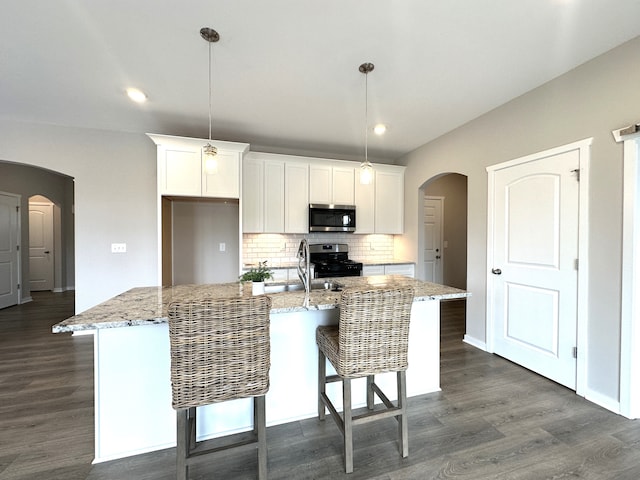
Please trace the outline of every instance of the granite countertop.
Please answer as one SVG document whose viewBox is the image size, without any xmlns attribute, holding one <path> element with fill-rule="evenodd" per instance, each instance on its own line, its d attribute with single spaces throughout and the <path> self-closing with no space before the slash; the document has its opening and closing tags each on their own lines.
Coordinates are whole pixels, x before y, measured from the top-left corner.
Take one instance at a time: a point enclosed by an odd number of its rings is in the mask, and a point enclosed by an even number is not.
<svg viewBox="0 0 640 480">
<path fill-rule="evenodd" d="M 252 287 L 237 282 L 232 283 L 197 285 L 183 285 L 168 287 L 140 287 L 129 290 L 83 312 L 52 326 L 53 333 L 59 333 L 106 328 L 114 328 L 163 323 L 167 323 L 167 306 L 174 301 L 184 301 L 248 295 Z M 313 280 L 314 285 L 328 281 L 337 283 L 345 288 L 390 285 L 412 285 L 415 289 L 415 301 L 439 300 L 468 297 L 470 293 L 456 288 L 422 281 L 399 275 L 382 275 L 366 277 L 343 277 L 332 279 Z M 302 307 L 305 294 L 303 290 L 268 294 L 272 300 L 272 314 L 337 308 L 340 297 L 340 291 L 317 289 L 310 292 L 310 308 Z"/>
</svg>

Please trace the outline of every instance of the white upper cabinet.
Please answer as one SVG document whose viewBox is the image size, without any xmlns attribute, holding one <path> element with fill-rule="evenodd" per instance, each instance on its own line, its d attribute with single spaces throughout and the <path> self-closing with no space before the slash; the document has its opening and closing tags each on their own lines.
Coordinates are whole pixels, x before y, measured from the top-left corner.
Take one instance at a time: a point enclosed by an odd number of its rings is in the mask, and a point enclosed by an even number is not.
<svg viewBox="0 0 640 480">
<path fill-rule="evenodd" d="M 254 152 L 250 152 L 245 155 L 242 169 L 243 177 L 242 212 L 244 233 L 308 233 L 308 165 L 306 161 L 283 155 Z"/>
<path fill-rule="evenodd" d="M 320 161 L 311 160 L 309 164 L 309 203 L 347 205 L 354 205 L 355 201 L 354 184 L 354 164 L 351 162 L 342 162 L 326 160 Z"/>
<path fill-rule="evenodd" d="M 375 176 L 375 233 L 384 234 L 403 234 L 404 192 L 404 167 L 377 164 L 374 166 Z"/>
<path fill-rule="evenodd" d="M 280 160 L 266 160 L 264 164 L 265 177 L 264 192 L 264 233 L 280 233 L 285 231 L 285 193 L 286 189 L 285 182 L 285 162 Z"/>
<path fill-rule="evenodd" d="M 328 204 L 332 203 L 332 167 L 324 163 L 318 163 L 314 162 L 309 164 L 309 203 Z"/>
<path fill-rule="evenodd" d="M 286 161 L 285 166 L 285 233 L 297 233 L 308 234 L 309 176 L 309 167 L 307 163 L 303 161 L 297 162 Z"/>
<path fill-rule="evenodd" d="M 242 214 L 242 224 L 243 232 L 264 232 L 264 162 L 249 151 L 243 159 L 242 174 L 242 200 L 241 204 Z"/>
<path fill-rule="evenodd" d="M 332 185 L 333 203 L 340 205 L 354 205 L 355 203 L 354 181 L 355 175 L 355 171 L 354 166 L 333 166 Z"/>
<path fill-rule="evenodd" d="M 355 195 L 356 217 L 356 234 L 371 234 L 375 233 L 375 183 L 373 182 L 369 184 L 361 184 L 359 180 L 359 170 L 355 180 Z"/>
<path fill-rule="evenodd" d="M 218 150 L 218 171 L 214 174 L 206 174 L 204 166 L 202 148 L 208 141 L 204 139 L 148 134 L 158 147 L 157 157 L 158 161 L 158 191 L 160 195 L 196 196 L 226 198 L 240 198 L 240 161 L 250 145 L 241 143 L 214 141 L 210 141 Z"/>
</svg>

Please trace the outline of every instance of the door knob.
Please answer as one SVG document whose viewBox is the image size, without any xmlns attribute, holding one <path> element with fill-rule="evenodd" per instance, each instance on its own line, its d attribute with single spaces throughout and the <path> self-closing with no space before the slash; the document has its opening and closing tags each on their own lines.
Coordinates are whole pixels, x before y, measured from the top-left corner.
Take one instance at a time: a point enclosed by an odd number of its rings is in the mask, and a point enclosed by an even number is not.
<svg viewBox="0 0 640 480">
<path fill-rule="evenodd" d="M 501 269 L 497 268 L 494 268 L 490 271 L 494 274 L 497 275 L 501 275 L 502 272 Z"/>
<path fill-rule="evenodd" d="M 440 255 L 436 255 L 435 258 L 435 259 L 439 259 L 442 257 Z"/>
<path fill-rule="evenodd" d="M 47 250 L 48 251 L 44 251 L 45 254 L 49 254 L 51 252 Z"/>
</svg>

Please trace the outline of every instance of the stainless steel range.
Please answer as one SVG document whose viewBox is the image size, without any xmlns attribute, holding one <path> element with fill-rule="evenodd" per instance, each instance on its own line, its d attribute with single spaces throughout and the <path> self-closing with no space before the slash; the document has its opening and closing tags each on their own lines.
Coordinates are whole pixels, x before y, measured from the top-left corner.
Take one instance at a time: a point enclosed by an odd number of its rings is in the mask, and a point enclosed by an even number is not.
<svg viewBox="0 0 640 480">
<path fill-rule="evenodd" d="M 356 262 L 348 258 L 348 244 L 309 244 L 310 262 L 314 264 L 314 278 L 342 277 L 347 276 L 360 276 L 362 273 L 362 263 Z"/>
</svg>

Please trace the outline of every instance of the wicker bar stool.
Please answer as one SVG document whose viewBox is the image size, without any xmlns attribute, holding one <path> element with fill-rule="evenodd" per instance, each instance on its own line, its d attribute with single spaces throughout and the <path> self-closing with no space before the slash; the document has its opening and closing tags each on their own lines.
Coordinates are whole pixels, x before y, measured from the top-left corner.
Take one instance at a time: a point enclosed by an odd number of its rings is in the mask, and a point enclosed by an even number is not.
<svg viewBox="0 0 640 480">
<path fill-rule="evenodd" d="M 269 388 L 270 351 L 269 318 L 271 299 L 266 296 L 253 296 L 206 300 L 195 302 L 174 302 L 168 306 L 171 360 L 172 406 L 177 412 L 177 480 L 188 480 L 188 466 L 205 455 L 230 448 L 243 447 L 258 448 L 258 479 L 267 479 L 266 423 L 265 418 L 265 395 Z M 236 399 L 253 397 L 254 430 L 200 442 L 196 441 L 196 407 Z"/>
<path fill-rule="evenodd" d="M 395 417 L 399 424 L 399 436 L 402 457 L 408 457 L 408 437 L 406 407 L 406 370 L 408 366 L 408 341 L 410 317 L 414 294 L 413 287 L 383 288 L 364 290 L 344 290 L 341 296 L 339 326 L 319 326 L 316 331 L 316 340 L 319 352 L 318 373 L 319 388 L 318 409 L 319 420 L 325 420 L 325 406 L 343 434 L 345 471 L 353 473 L 353 426 L 384 418 Z M 351 379 L 366 377 L 368 412 L 353 416 L 351 401 Z M 375 375 L 386 372 L 397 372 L 398 399 L 395 406 L 375 383 Z M 343 412 L 342 417 L 326 394 L 326 383 L 342 381 L 343 397 Z M 334 365 L 337 375 L 326 376 L 326 358 Z M 384 404 L 383 409 L 374 410 L 374 392 Z"/>
</svg>

